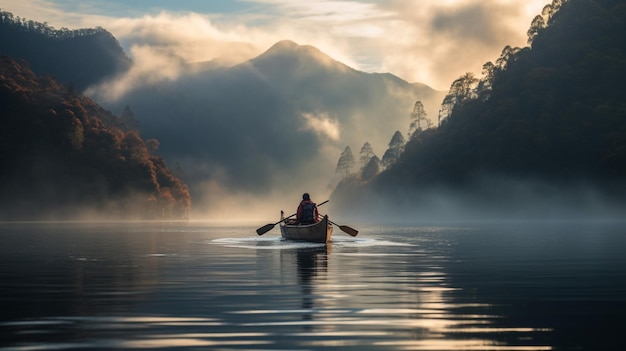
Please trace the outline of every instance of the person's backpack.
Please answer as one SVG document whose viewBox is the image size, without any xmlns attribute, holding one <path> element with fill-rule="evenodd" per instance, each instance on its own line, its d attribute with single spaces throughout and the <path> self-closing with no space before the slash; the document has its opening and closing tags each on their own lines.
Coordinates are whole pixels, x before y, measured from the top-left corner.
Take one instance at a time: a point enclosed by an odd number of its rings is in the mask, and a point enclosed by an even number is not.
<svg viewBox="0 0 626 351">
<path fill-rule="evenodd" d="M 310 224 L 315 223 L 314 212 L 316 205 L 315 203 L 309 202 L 310 203 L 306 203 L 302 204 L 302 214 L 301 223 L 306 224 Z"/>
</svg>

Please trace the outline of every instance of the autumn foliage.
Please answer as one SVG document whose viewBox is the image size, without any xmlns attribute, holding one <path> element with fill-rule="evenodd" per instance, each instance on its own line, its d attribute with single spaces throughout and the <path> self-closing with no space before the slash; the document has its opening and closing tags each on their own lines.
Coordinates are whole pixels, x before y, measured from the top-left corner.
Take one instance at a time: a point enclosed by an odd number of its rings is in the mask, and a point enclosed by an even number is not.
<svg viewBox="0 0 626 351">
<path fill-rule="evenodd" d="M 48 77 L 35 75 L 26 64 L 5 56 L 0 58 L 0 163 L 0 220 L 55 218 L 70 218 L 84 214 L 120 218 L 183 219 L 188 217 L 191 201 L 188 187 L 168 168 L 163 159 L 150 153 L 159 143 L 154 140 L 144 141 L 137 130 L 129 129 L 122 119 L 105 110 L 89 98 L 77 94 Z"/>
</svg>

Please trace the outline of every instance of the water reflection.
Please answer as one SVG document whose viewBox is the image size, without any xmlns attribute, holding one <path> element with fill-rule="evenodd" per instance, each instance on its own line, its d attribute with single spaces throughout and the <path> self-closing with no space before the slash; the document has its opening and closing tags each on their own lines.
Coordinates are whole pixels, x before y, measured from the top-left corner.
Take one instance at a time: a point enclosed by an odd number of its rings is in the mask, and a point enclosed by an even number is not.
<svg viewBox="0 0 626 351">
<path fill-rule="evenodd" d="M 359 238 L 337 235 L 329 245 L 284 241 L 278 235 L 257 237 L 252 229 L 174 228 L 169 229 L 88 228 L 30 228 L 18 233 L 0 230 L 0 350 L 113 349 L 199 349 L 309 350 L 314 349 L 355 350 L 502 350 L 601 349 L 618 338 L 620 325 L 611 321 L 626 315 L 626 280 L 625 238 L 622 231 L 574 236 L 569 231 L 551 236 L 541 232 L 534 235 L 445 228 L 364 228 Z"/>
<path fill-rule="evenodd" d="M 281 251 L 281 269 L 285 274 L 289 274 L 287 270 L 295 269 L 297 273 L 297 280 L 300 290 L 301 302 L 300 306 L 303 312 L 301 318 L 303 322 L 302 327 L 303 332 L 314 332 L 314 323 L 310 323 L 314 320 L 315 312 L 315 286 L 320 285 L 327 272 L 329 246 L 324 245 L 319 247 L 303 248 L 287 251 Z"/>
<path fill-rule="evenodd" d="M 274 310 L 273 314 L 299 314 L 300 318 L 269 320 L 259 323 L 247 323 L 248 326 L 269 326 L 283 328 L 299 328 L 300 332 L 290 332 L 285 335 L 302 337 L 298 344 L 313 348 L 323 347 L 348 349 L 369 346 L 398 350 L 551 350 L 551 346 L 539 342 L 538 334 L 551 332 L 550 328 L 534 328 L 527 326 L 508 326 L 500 322 L 503 317 L 497 313 L 499 308 L 479 298 L 452 281 L 447 270 L 456 260 L 446 245 L 424 238 L 420 245 L 369 239 L 366 243 L 356 241 L 332 243 L 325 247 L 281 251 L 281 275 L 292 278 L 295 271 L 301 300 L 300 310 Z M 389 252 L 388 246 L 396 246 L 394 252 Z"/>
</svg>

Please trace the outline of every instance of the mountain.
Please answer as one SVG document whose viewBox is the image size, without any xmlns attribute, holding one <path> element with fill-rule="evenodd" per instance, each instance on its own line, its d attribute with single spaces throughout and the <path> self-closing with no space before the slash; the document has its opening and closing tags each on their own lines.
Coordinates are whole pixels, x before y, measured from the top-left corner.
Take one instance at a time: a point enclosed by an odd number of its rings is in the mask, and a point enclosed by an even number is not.
<svg viewBox="0 0 626 351">
<path fill-rule="evenodd" d="M 347 144 L 356 149 L 366 141 L 381 155 L 386 148 L 389 138 L 397 131 L 408 131 L 410 114 L 415 101 L 422 100 L 431 118 L 436 114 L 444 93 L 421 84 L 410 84 L 391 74 L 363 73 L 338 62 L 314 47 L 287 41 L 278 42 L 258 57 L 235 66 L 227 66 L 217 63 L 184 63 L 174 54 L 164 59 L 172 61 L 153 73 L 129 60 L 114 37 L 104 29 L 56 30 L 45 24 L 20 19 L 7 12 L 0 12 L 0 53 L 25 61 L 37 74 L 50 75 L 70 90 L 83 91 L 107 109 L 120 113 L 130 107 L 145 136 L 160 140 L 159 155 L 169 162 L 179 166 L 194 198 L 194 206 L 204 213 L 205 205 L 214 206 L 215 199 L 242 193 L 245 199 L 272 196 L 287 186 L 317 193 L 328 193 L 329 185 L 336 181 L 335 168 L 337 157 Z"/>
<path fill-rule="evenodd" d="M 102 28 L 70 30 L 64 28 L 57 30 L 44 23 L 40 23 L 19 18 L 8 12 L 0 11 L 0 54 L 27 61 L 33 71 L 39 74 L 45 74 L 52 75 L 55 79 L 63 84 L 72 86 L 78 91 L 83 91 L 89 86 L 127 71 L 131 67 L 131 62 L 124 52 L 117 40 L 108 32 Z"/>
<path fill-rule="evenodd" d="M 564 2 L 556 0 L 541 18 L 536 18 L 530 30 L 532 46 L 521 49 L 507 49 L 494 67 L 492 79 L 464 96 L 458 91 L 451 91 L 446 99 L 454 102 L 450 113 L 439 128 L 416 133 L 408 143 L 398 162 L 367 185 L 361 186 L 354 177 L 343 182 L 334 194 L 335 203 L 348 204 L 377 202 L 423 218 L 438 215 L 449 218 L 460 216 L 483 215 L 493 217 L 522 216 L 543 217 L 573 215 L 578 217 L 587 215 L 612 216 L 623 212 L 626 186 L 626 91 L 621 87 L 626 78 L 626 6 L 622 1 L 606 0 L 572 0 Z M 471 76 L 458 80 L 471 83 Z"/>
<path fill-rule="evenodd" d="M 114 116 L 90 99 L 76 94 L 48 76 L 38 76 L 25 64 L 5 56 L 0 56 L 0 157 L 0 194 L 0 220 L 64 219 L 97 218 L 141 218 L 182 219 L 188 217 L 190 204 L 188 188 L 166 165 L 163 159 L 151 153 L 159 145 L 157 140 L 144 141 L 137 131 L 127 128 L 133 125 L 132 114 L 128 109 L 123 117 Z"/>
<path fill-rule="evenodd" d="M 184 170 L 197 206 L 202 207 L 203 194 L 215 193 L 216 188 L 258 196 L 267 196 L 285 188 L 326 190 L 328 184 L 333 181 L 336 160 L 346 144 L 356 148 L 368 141 L 381 155 L 395 130 L 408 130 L 410 122 L 409 116 L 416 100 L 422 100 L 426 107 L 436 111 L 444 94 L 421 84 L 410 84 L 390 74 L 374 74 L 357 71 L 331 58 L 316 48 L 287 41 L 280 41 L 256 58 L 232 67 L 219 67 L 197 64 L 184 67 L 175 79 L 154 84 L 141 85 L 114 100 L 106 102 L 107 85 L 94 90 L 91 95 L 115 112 L 129 104 L 141 123 L 144 135 L 161 140 L 160 154 L 167 160 L 180 163 Z M 207 194 L 207 203 L 213 202 Z"/>
<path fill-rule="evenodd" d="M 444 95 L 423 84 L 410 84 L 400 78 L 388 73 L 367 73 L 361 72 L 333 59 L 315 47 L 308 45 L 300 45 L 288 39 L 277 43 L 261 55 L 240 66 L 240 68 L 249 70 L 249 74 L 260 72 L 271 81 L 272 88 L 289 99 L 299 99 L 303 97 L 304 106 L 298 106 L 304 109 L 316 109 L 320 107 L 318 102 L 324 102 L 324 108 L 342 108 L 342 106 L 352 106 L 357 109 L 361 105 L 377 108 L 369 101 L 373 100 L 379 103 L 389 104 L 388 95 L 393 94 L 395 89 L 400 94 L 419 96 L 430 109 L 432 115 L 438 108 Z M 412 106 L 415 101 L 408 100 L 403 102 L 393 101 L 403 104 L 406 123 Z M 381 107 L 379 116 L 384 116 L 386 108 L 397 109 L 392 106 Z M 389 138 L 395 130 L 388 129 L 392 132 L 384 137 Z"/>
</svg>

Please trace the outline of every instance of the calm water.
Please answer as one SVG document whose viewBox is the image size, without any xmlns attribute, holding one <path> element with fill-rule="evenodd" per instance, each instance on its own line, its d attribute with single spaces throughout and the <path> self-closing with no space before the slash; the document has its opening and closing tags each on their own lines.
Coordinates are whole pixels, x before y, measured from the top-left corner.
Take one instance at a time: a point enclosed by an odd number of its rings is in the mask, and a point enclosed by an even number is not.
<svg viewBox="0 0 626 351">
<path fill-rule="evenodd" d="M 623 350 L 626 309 L 626 225 L 520 224 L 505 226 L 410 227 L 349 224 L 361 231 L 355 239 L 336 229 L 329 246 L 280 240 L 277 228 L 261 237 L 255 234 L 256 227 L 222 227 L 196 223 L 174 224 L 0 224 L 0 350 L 128 349 L 305 350 Z"/>
</svg>

